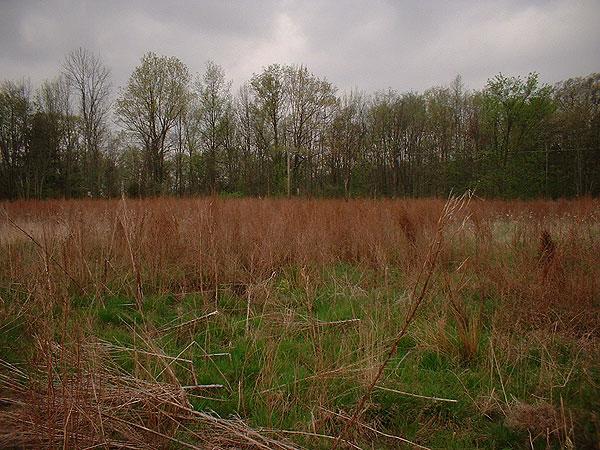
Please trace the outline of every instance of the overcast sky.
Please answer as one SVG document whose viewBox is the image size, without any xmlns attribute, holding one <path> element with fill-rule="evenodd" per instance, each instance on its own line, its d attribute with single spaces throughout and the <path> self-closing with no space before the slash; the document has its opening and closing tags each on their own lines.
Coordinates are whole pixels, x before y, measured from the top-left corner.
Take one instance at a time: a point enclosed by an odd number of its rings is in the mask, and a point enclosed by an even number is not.
<svg viewBox="0 0 600 450">
<path fill-rule="evenodd" d="M 356 88 L 371 91 L 390 87 L 400 91 L 421 90 L 450 81 L 460 73 L 468 87 L 481 88 L 489 77 L 501 72 L 515 75 L 538 71 L 544 81 L 550 82 L 600 71 L 600 0 L 527 0 L 389 1 L 327 0 L 300 1 L 250 0 L 245 1 L 91 0 L 0 0 L 0 79 L 30 78 L 33 83 L 56 76 L 66 53 L 80 45 L 100 54 L 112 73 L 113 86 L 122 86 L 144 52 L 149 51 L 180 57 L 194 73 L 202 71 L 208 58 L 223 66 L 229 78 L 238 86 L 269 63 L 304 63 L 315 73 L 328 79 L 342 89 Z"/>
</svg>

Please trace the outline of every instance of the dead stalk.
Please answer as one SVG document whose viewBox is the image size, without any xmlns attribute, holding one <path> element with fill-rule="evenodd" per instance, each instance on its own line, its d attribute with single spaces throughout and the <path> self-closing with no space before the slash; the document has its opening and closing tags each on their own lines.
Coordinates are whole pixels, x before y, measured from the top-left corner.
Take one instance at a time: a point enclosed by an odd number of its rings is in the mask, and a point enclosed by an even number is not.
<svg viewBox="0 0 600 450">
<path fill-rule="evenodd" d="M 428 291 L 430 281 L 435 270 L 440 252 L 442 251 L 444 239 L 444 231 L 453 218 L 467 205 L 472 194 L 468 192 L 459 197 L 450 197 L 446 203 L 438 220 L 435 236 L 429 247 L 428 252 L 409 296 L 411 306 L 400 331 L 390 348 L 383 362 L 379 367 L 375 376 L 356 406 L 352 415 L 348 420 L 332 446 L 332 450 L 337 448 L 357 420 L 373 390 L 381 378 L 388 363 L 397 352 L 399 344 L 405 335 Z M 424 279 L 421 285 L 421 278 Z"/>
</svg>

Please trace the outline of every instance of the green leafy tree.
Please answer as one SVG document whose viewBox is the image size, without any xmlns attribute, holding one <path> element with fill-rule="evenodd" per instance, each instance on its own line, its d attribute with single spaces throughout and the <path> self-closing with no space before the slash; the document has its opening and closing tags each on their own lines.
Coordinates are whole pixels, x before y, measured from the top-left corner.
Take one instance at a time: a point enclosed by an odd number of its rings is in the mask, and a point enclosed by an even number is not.
<svg viewBox="0 0 600 450">
<path fill-rule="evenodd" d="M 230 126 L 232 119 L 232 100 L 230 92 L 231 83 L 226 81 L 224 70 L 210 60 L 203 75 L 196 83 L 197 104 L 194 116 L 198 123 L 198 128 L 205 151 L 206 171 L 206 179 L 209 190 L 214 193 L 218 190 L 219 174 L 219 155 L 223 152 L 228 156 L 227 150 L 231 150 L 230 135 Z"/>
<path fill-rule="evenodd" d="M 555 99 L 557 106 L 557 110 L 552 122 L 555 132 L 551 145 L 547 148 L 546 157 L 546 182 L 547 194 L 555 197 L 562 195 L 598 195 L 600 191 L 600 136 L 600 73 L 595 73 L 586 77 L 574 78 L 558 83 L 555 89 Z"/>
<path fill-rule="evenodd" d="M 298 173 L 302 162 L 313 159 L 313 148 L 321 131 L 323 131 L 331 117 L 336 100 L 335 93 L 336 89 L 329 82 L 314 75 L 304 66 L 284 66 L 284 86 L 289 106 L 288 115 L 286 119 L 286 130 L 290 137 L 286 146 L 286 172 L 287 180 L 286 187 L 287 197 L 291 195 L 292 184 Z"/>
<path fill-rule="evenodd" d="M 253 97 L 253 113 L 257 135 L 257 145 L 261 148 L 260 153 L 263 166 L 267 165 L 268 175 L 267 179 L 266 194 L 270 194 L 274 186 L 279 186 L 282 179 L 282 150 L 281 143 L 282 133 L 281 126 L 283 119 L 287 116 L 288 105 L 285 86 L 285 70 L 280 64 L 268 65 L 260 74 L 254 74 L 250 81 Z"/>
<path fill-rule="evenodd" d="M 542 183 L 539 177 L 530 176 L 534 173 L 539 175 L 543 162 L 544 137 L 547 131 L 548 120 L 555 108 L 552 96 L 552 88 L 547 85 L 540 85 L 537 73 L 531 73 L 524 79 L 520 77 L 507 77 L 501 74 L 489 80 L 482 96 L 483 123 L 489 140 L 485 157 L 488 163 L 484 177 L 484 189 L 488 194 L 515 196 L 522 195 L 529 196 L 541 193 Z"/>
<path fill-rule="evenodd" d="M 170 149 L 168 136 L 186 110 L 189 99 L 189 83 L 190 77 L 188 68 L 177 58 L 162 56 L 149 52 L 142 57 L 140 65 L 135 68 L 121 96 L 116 102 L 116 110 L 119 122 L 136 140 L 144 152 L 145 169 L 141 188 L 144 193 L 154 195 L 166 192 L 168 185 L 166 165 L 166 156 Z"/>
</svg>

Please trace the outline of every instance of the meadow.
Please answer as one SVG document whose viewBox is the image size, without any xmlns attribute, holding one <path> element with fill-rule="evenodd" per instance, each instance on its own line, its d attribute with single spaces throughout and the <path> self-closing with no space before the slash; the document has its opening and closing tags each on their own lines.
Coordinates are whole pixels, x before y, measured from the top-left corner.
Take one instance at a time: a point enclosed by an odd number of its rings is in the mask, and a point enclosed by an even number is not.
<svg viewBox="0 0 600 450">
<path fill-rule="evenodd" d="M 282 449 L 507 448 L 600 448 L 600 255 L 600 199 L 509 201 L 463 197 L 452 199 L 229 199 L 216 197 L 101 200 L 6 201 L 0 207 L 0 447 Z"/>
</svg>

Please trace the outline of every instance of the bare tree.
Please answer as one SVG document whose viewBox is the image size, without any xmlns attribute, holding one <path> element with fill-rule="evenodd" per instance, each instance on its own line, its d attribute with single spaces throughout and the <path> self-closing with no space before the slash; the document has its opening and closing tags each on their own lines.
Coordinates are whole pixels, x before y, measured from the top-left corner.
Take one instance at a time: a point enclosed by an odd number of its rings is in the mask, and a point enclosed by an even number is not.
<svg viewBox="0 0 600 450">
<path fill-rule="evenodd" d="M 344 197 L 349 200 L 353 174 L 365 145 L 365 138 L 367 133 L 366 120 L 367 105 L 363 94 L 353 91 L 349 94 L 345 94 L 338 100 L 329 130 L 331 169 L 334 185 L 338 185 L 343 181 Z"/>
<path fill-rule="evenodd" d="M 63 72 L 70 86 L 78 97 L 78 107 L 81 120 L 85 154 L 85 175 L 90 193 L 95 196 L 99 194 L 101 190 L 100 152 L 107 131 L 106 120 L 109 112 L 110 78 L 110 71 L 103 63 L 100 58 L 83 48 L 78 48 L 70 53 L 66 58 L 63 65 Z"/>
<path fill-rule="evenodd" d="M 30 147 L 31 116 L 33 109 L 33 103 L 31 97 L 31 86 L 28 81 L 22 80 L 18 82 L 5 81 L 0 86 L 0 192 L 4 197 L 13 198 L 24 196 L 28 196 L 27 178 L 24 171 Z"/>
</svg>

